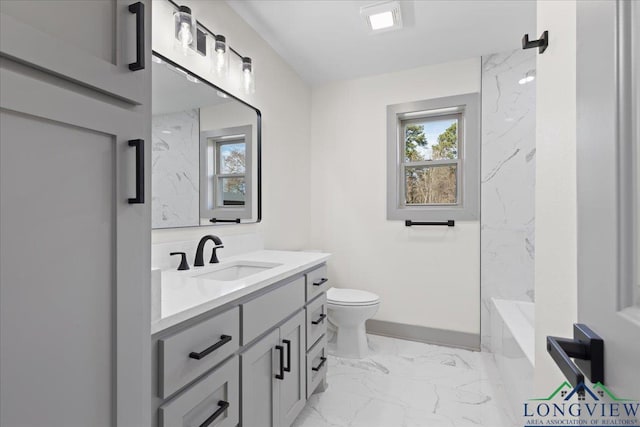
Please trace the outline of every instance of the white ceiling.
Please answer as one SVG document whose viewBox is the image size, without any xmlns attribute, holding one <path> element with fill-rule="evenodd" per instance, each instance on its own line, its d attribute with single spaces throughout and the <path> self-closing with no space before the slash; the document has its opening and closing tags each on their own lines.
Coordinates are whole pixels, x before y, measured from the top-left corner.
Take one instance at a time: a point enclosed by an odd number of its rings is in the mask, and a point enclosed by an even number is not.
<svg viewBox="0 0 640 427">
<path fill-rule="evenodd" d="M 419 66 L 469 58 L 519 48 L 522 36 L 527 33 L 536 40 L 536 0 L 418 0 L 400 1 L 404 29 L 372 35 L 359 11 L 361 6 L 373 4 L 379 1 L 327 0 L 227 0 L 228 4 L 266 40 L 296 71 L 306 81 L 314 85 L 332 81 L 401 70 Z"/>
</svg>

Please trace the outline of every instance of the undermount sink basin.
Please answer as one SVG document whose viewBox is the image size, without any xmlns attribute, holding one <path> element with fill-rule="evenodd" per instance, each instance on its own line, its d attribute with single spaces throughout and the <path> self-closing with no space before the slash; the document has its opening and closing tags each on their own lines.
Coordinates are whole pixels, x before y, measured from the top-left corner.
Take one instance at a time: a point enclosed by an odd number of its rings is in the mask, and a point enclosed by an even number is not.
<svg viewBox="0 0 640 427">
<path fill-rule="evenodd" d="M 226 281 L 233 281 L 266 271 L 270 269 L 281 265 L 282 264 L 242 261 L 235 261 L 214 271 L 192 276 L 194 278 L 207 280 Z"/>
</svg>

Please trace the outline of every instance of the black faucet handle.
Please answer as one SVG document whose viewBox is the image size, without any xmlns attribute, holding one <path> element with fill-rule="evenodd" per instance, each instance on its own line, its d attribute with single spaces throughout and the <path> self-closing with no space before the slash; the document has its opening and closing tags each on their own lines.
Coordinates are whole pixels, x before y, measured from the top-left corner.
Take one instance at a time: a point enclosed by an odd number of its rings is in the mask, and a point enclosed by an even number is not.
<svg viewBox="0 0 640 427">
<path fill-rule="evenodd" d="M 217 245 L 213 247 L 212 251 L 212 255 L 210 260 L 209 263 L 219 263 L 219 259 L 217 257 L 217 249 L 225 248 L 224 247 L 224 245 Z"/>
<path fill-rule="evenodd" d="M 189 270 L 190 268 L 187 261 L 185 252 L 171 252 L 170 255 L 172 256 L 177 255 L 181 255 L 181 261 L 179 266 L 176 270 Z"/>
</svg>

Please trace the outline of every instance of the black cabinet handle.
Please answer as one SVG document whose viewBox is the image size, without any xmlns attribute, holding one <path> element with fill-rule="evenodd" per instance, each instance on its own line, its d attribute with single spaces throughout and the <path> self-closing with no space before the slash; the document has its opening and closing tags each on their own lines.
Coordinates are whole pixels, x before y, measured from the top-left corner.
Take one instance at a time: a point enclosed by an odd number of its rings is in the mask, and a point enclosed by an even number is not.
<svg viewBox="0 0 640 427">
<path fill-rule="evenodd" d="M 327 315 L 323 313 L 324 314 L 321 314 L 317 320 L 310 322 L 314 325 L 317 325 L 323 322 Z"/>
<path fill-rule="evenodd" d="M 319 371 L 325 363 L 327 359 L 326 357 L 320 357 L 321 361 L 317 367 L 312 367 L 312 370 L 315 371 Z"/>
<path fill-rule="evenodd" d="M 128 68 L 132 71 L 137 71 L 145 68 L 145 21 L 144 4 L 141 2 L 137 2 L 129 5 L 128 10 L 136 15 L 136 62 L 130 63 Z"/>
<path fill-rule="evenodd" d="M 223 413 L 227 410 L 229 406 L 229 402 L 220 400 L 218 403 L 219 408 L 200 425 L 199 427 L 207 427 L 212 423 Z"/>
<path fill-rule="evenodd" d="M 189 354 L 189 358 L 199 360 L 205 357 L 225 344 L 231 341 L 232 337 L 228 335 L 221 335 L 220 340 L 211 346 L 207 348 L 201 352 L 192 352 Z"/>
<path fill-rule="evenodd" d="M 284 350 L 283 346 L 277 345 L 275 346 L 276 350 L 279 351 L 279 374 L 276 374 L 275 377 L 276 379 L 283 380 L 284 378 Z"/>
<path fill-rule="evenodd" d="M 136 151 L 136 197 L 128 199 L 129 204 L 144 204 L 145 202 L 144 191 L 145 187 L 144 154 L 144 140 L 140 139 L 128 140 L 128 145 L 131 147 L 135 147 Z"/>
<path fill-rule="evenodd" d="M 323 284 L 328 281 L 328 278 L 321 278 L 320 280 L 312 282 L 313 286 L 319 286 Z"/>
<path fill-rule="evenodd" d="M 291 372 L 291 341 L 289 340 L 282 340 L 283 342 L 287 347 L 287 366 L 283 368 L 284 372 Z"/>
</svg>

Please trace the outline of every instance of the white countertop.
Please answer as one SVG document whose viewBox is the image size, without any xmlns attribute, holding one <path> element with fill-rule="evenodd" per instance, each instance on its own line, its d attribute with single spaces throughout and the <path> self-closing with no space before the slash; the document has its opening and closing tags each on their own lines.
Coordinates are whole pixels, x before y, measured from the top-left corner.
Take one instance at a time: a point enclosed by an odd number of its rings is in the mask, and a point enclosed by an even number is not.
<svg viewBox="0 0 640 427">
<path fill-rule="evenodd" d="M 189 319 L 264 288 L 290 276 L 294 275 L 324 262 L 331 256 L 327 253 L 263 250 L 238 255 L 224 259 L 218 264 L 208 264 L 203 267 L 192 267 L 187 271 L 167 270 L 161 271 L 160 305 L 160 318 L 152 321 L 151 328 L 151 334 L 156 333 Z M 193 274 L 204 274 L 225 268 L 237 261 L 243 261 L 261 263 L 272 263 L 280 265 L 237 280 L 223 281 L 196 278 Z"/>
</svg>

